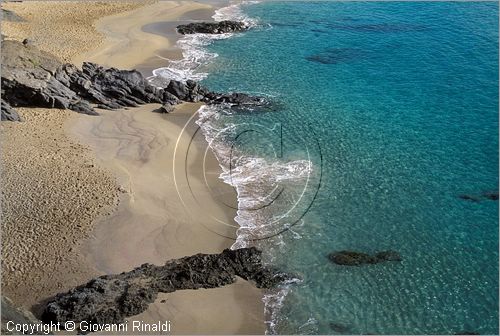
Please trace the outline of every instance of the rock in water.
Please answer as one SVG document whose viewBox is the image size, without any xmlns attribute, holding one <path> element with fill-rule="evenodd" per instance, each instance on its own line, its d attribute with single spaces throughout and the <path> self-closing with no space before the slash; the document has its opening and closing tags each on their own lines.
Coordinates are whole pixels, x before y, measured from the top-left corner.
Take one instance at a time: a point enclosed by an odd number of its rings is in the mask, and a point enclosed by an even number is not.
<svg viewBox="0 0 500 336">
<path fill-rule="evenodd" d="M 482 194 L 486 199 L 493 200 L 499 200 L 499 192 L 497 191 L 487 191 L 489 192 L 485 192 Z"/>
<path fill-rule="evenodd" d="M 155 300 L 159 292 L 167 293 L 185 289 L 213 288 L 230 284 L 236 281 L 236 276 L 252 281 L 260 288 L 271 288 L 291 277 L 264 266 L 261 259 L 261 252 L 254 248 L 244 248 L 236 250 L 225 249 L 221 254 L 199 254 L 170 261 L 163 266 L 144 264 L 134 270 L 115 275 L 102 276 L 91 281 L 84 285 L 75 288 L 66 293 L 59 294 L 46 305 L 41 319 L 45 322 L 59 322 L 72 321 L 78 324 L 81 320 L 100 324 L 107 323 L 121 323 L 126 317 L 138 314 L 146 310 L 149 304 Z"/>
<path fill-rule="evenodd" d="M 328 256 L 331 261 L 337 264 L 342 265 L 356 266 L 364 264 L 373 264 L 377 263 L 377 258 L 376 258 L 364 253 L 352 251 L 340 251 L 332 253 Z"/>
<path fill-rule="evenodd" d="M 461 194 L 457 196 L 461 199 L 472 202 L 479 202 L 485 200 L 491 200 L 495 201 L 499 200 L 499 192 L 496 190 L 492 191 L 485 191 L 479 194 Z"/>
<path fill-rule="evenodd" d="M 402 261 L 400 254 L 396 252 L 391 250 L 378 252 L 374 256 L 365 253 L 353 251 L 343 251 L 334 252 L 328 255 L 328 257 L 333 263 L 340 265 L 353 266 L 358 266 L 366 264 L 374 264 L 386 261 Z"/>
<path fill-rule="evenodd" d="M 182 35 L 200 33 L 209 34 L 219 34 L 236 32 L 241 31 L 248 29 L 248 26 L 243 22 L 224 20 L 226 21 L 214 22 L 209 22 L 193 23 L 182 25 L 177 26 L 177 31 Z"/>
<path fill-rule="evenodd" d="M 402 259 L 399 253 L 395 251 L 389 250 L 387 251 L 382 251 L 375 254 L 375 256 L 379 261 L 402 261 Z"/>
</svg>

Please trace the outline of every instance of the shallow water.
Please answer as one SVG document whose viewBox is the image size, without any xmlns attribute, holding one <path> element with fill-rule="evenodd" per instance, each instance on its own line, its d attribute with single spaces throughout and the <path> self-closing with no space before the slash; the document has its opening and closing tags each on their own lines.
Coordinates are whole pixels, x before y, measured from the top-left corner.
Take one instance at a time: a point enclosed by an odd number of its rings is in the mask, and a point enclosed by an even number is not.
<svg viewBox="0 0 500 336">
<path fill-rule="evenodd" d="M 212 57 L 193 72 L 204 76 L 203 84 L 213 90 L 236 91 L 267 95 L 276 105 L 273 111 L 202 110 L 200 124 L 225 169 L 224 180 L 237 187 L 239 198 L 238 222 L 242 227 L 236 246 L 257 245 L 264 249 L 267 261 L 300 275 L 303 281 L 288 287 L 286 296 L 268 296 L 269 332 L 290 334 L 299 333 L 451 334 L 465 331 L 498 334 L 498 201 L 484 200 L 473 202 L 458 198 L 462 194 L 478 195 L 498 188 L 498 4 L 493 2 L 383 2 L 267 2 L 242 7 L 247 16 L 257 19 L 257 25 L 248 32 L 202 46 Z M 370 253 L 390 249 L 398 251 L 404 260 L 354 268 L 333 265 L 327 258 L 328 253 L 345 249 Z"/>
</svg>

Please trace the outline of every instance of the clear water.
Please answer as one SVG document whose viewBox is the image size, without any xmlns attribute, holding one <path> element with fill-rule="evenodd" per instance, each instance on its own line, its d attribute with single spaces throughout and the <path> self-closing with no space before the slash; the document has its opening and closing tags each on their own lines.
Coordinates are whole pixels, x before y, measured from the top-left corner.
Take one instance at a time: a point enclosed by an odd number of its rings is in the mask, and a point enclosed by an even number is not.
<svg viewBox="0 0 500 336">
<path fill-rule="evenodd" d="M 475 194 L 498 189 L 498 3 L 489 2 L 264 2 L 242 7 L 247 15 L 258 20 L 257 27 L 231 38 L 213 41 L 206 51 L 218 56 L 202 67 L 207 76 L 202 83 L 211 89 L 269 95 L 276 104 L 275 110 L 268 112 L 250 111 L 237 113 L 207 108 L 201 111 L 206 136 L 218 139 L 212 143 L 226 171 L 223 177 L 237 187 L 240 198 L 237 221 L 243 226 L 237 246 L 256 245 L 264 250 L 267 261 L 299 275 L 303 281 L 267 296 L 269 332 L 287 334 L 303 333 L 400 334 L 450 334 L 467 331 L 498 335 L 498 201 L 485 200 L 475 203 L 458 198 L 462 193 Z M 330 252 L 345 249 L 371 253 L 392 248 L 403 256 L 402 263 L 388 263 L 359 267 L 345 267 L 332 264 L 327 257 Z M 215 136 L 216 131 L 231 130 L 233 135 Z"/>
</svg>

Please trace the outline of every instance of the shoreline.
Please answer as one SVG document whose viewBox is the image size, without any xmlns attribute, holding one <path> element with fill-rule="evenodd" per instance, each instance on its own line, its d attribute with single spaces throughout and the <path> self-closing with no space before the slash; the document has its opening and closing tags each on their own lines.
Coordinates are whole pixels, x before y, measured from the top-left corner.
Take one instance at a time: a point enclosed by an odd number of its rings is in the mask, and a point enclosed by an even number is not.
<svg viewBox="0 0 500 336">
<path fill-rule="evenodd" d="M 152 112 L 160 106 L 151 104 L 136 108 L 111 111 L 100 111 L 101 116 L 95 117 L 72 113 L 63 121 L 66 137 L 89 148 L 96 163 L 116 179 L 115 194 L 119 193 L 120 201 L 114 212 L 98 214 L 91 224 L 90 239 L 80 240 L 83 244 L 78 253 L 94 271 L 77 282 L 84 283 L 90 275 L 127 271 L 145 262 L 161 264 L 168 260 L 198 253 L 218 253 L 231 246 L 234 240 L 225 237 L 234 237 L 237 226 L 234 222 L 235 210 L 219 203 L 236 203 L 235 190 L 219 180 L 220 166 L 200 131 L 193 141 L 197 126 L 193 124 L 183 128 L 196 112 L 200 104 L 185 103 L 176 107 L 174 113 L 163 115 Z M 100 18 L 95 22 L 96 34 L 104 36 L 97 50 L 84 50 L 70 59 L 79 67 L 84 60 L 124 69 L 137 67 L 144 75 L 158 67 L 165 66 L 164 56 L 173 59 L 182 55 L 175 45 L 175 26 L 193 19 L 211 19 L 214 7 L 194 2 L 163 1 L 146 5 L 124 12 Z M 161 295 L 145 312 L 128 320 L 138 319 L 155 323 L 160 319 L 172 321 L 172 332 L 179 334 L 206 333 L 228 333 L 261 334 L 265 332 L 263 297 L 262 291 L 240 278 L 235 284 L 215 289 L 190 290 Z M 186 159 L 173 161 L 175 152 L 186 151 Z M 166 25 L 173 29 L 174 34 L 162 31 Z M 179 200 L 179 192 L 186 192 L 191 191 Z M 172 178 L 174 170 L 180 175 Z"/>
<path fill-rule="evenodd" d="M 234 237 L 237 226 L 234 221 L 235 209 L 220 206 L 204 185 L 207 177 L 210 185 L 227 199 L 236 204 L 236 192 L 218 178 L 221 171 L 217 160 L 200 132 L 193 138 L 198 126 L 193 123 L 183 129 L 202 104 L 183 103 L 167 116 L 151 112 L 159 106 L 147 105 L 135 109 L 103 112 L 101 121 L 83 116 L 70 129 L 82 141 L 91 146 L 102 163 L 112 171 L 121 171 L 121 189 L 126 191 L 118 208 L 111 217 L 106 218 L 96 225 L 95 239 L 89 240 L 85 247 L 86 256 L 103 271 L 114 273 L 128 270 L 145 262 L 162 264 L 167 260 L 198 253 L 218 253 L 231 246 L 234 240 L 224 237 Z M 128 319 L 154 322 L 173 317 L 172 332 L 178 334 L 207 333 L 228 333 L 261 334 L 265 332 L 263 297 L 262 291 L 241 280 L 234 284 L 221 288 L 163 294 L 142 314 Z M 180 36 L 165 32 L 161 35 L 150 33 L 136 34 L 153 21 L 150 17 L 153 13 L 171 27 L 175 34 L 175 26 L 189 20 L 189 13 L 200 14 L 199 9 L 186 7 L 167 19 L 158 8 L 160 3 L 135 10 L 139 18 L 127 13 L 101 19 L 97 27 L 114 37 L 105 48 L 93 55 L 87 54 L 88 59 L 98 62 L 104 57 L 110 66 L 127 67 L 132 64 L 146 73 L 159 66 L 165 66 L 165 60 L 156 56 L 161 52 L 168 54 L 171 59 L 180 54 L 174 43 Z M 121 47 L 125 41 L 132 48 L 143 43 L 136 40 L 151 37 L 152 41 L 171 40 L 161 49 L 156 49 L 157 43 L 141 54 L 142 64 L 134 54 L 129 58 Z M 189 188 L 197 195 L 192 198 L 178 193 Z M 175 152 L 187 153 L 184 161 L 175 157 Z M 124 129 L 130 138 L 124 137 L 116 129 Z M 207 217 L 207 210 L 212 212 L 216 220 Z M 223 307 L 215 308 L 215 302 L 224 302 Z M 207 313 L 211 313 L 210 324 L 206 318 Z M 204 20 L 211 19 L 212 9 Z M 136 148 L 147 148 L 144 152 Z"/>
</svg>

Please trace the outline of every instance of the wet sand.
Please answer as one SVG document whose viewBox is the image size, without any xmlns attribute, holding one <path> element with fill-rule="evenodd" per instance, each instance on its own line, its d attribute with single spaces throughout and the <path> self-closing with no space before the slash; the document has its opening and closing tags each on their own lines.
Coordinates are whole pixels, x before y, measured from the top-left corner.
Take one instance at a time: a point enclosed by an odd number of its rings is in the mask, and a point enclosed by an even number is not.
<svg viewBox="0 0 500 336">
<path fill-rule="evenodd" d="M 123 194 L 118 210 L 111 216 L 98 223 L 92 239 L 86 245 L 86 256 L 102 273 L 112 273 L 125 271 L 144 263 L 162 264 L 167 260 L 197 253 L 217 253 L 233 244 L 237 225 L 234 221 L 236 202 L 236 192 L 217 178 L 221 169 L 194 121 L 198 118 L 195 113 L 202 104 L 185 104 L 178 107 L 171 114 L 161 114 L 153 112 L 161 106 L 152 104 L 133 109 L 114 111 L 103 111 L 100 118 L 81 116 L 69 128 L 78 140 L 90 146 L 102 165 L 116 174 Z M 265 332 L 262 292 L 243 280 L 236 284 L 217 289 L 185 291 L 162 295 L 146 312 L 130 319 L 154 322 L 170 320 L 173 332 L 177 334 L 225 334 L 230 333 L 261 334 Z M 105 48 L 85 55 L 87 59 L 117 67 L 139 68 L 146 77 L 151 69 L 167 64 L 161 55 L 168 55 L 172 59 L 181 55 L 174 43 L 178 37 L 175 33 L 175 26 L 195 18 L 208 20 L 214 14 L 206 8 L 196 8 L 192 5 L 172 8 L 176 11 L 162 12 L 161 3 L 139 9 L 131 13 L 106 18 L 98 22 L 97 28 L 108 36 Z M 141 47 L 147 45 L 139 55 L 136 50 Z"/>
<path fill-rule="evenodd" d="M 94 117 L 58 110 L 27 109 L 21 111 L 27 124 L 9 123 L 2 127 L 2 150 L 13 152 L 23 131 L 33 135 L 33 145 L 20 155 L 3 158 L 2 184 L 11 181 L 11 189 L 5 188 L 7 203 L 15 204 L 28 189 L 14 190 L 17 181 L 38 187 L 30 189 L 26 204 L 39 206 L 33 217 L 28 210 L 13 206 L 11 213 L 31 219 L 14 231 L 5 231 L 5 223 L 9 223 L 9 212 L 2 208 L 4 234 L 13 232 L 12 239 L 3 244 L 12 257 L 4 258 L 4 268 L 10 260 L 21 263 L 4 274 L 4 290 L 15 299 L 15 303 L 29 306 L 48 296 L 75 286 L 98 274 L 112 273 L 129 270 L 145 262 L 161 264 L 170 259 L 198 253 L 217 253 L 233 244 L 236 226 L 233 219 L 236 205 L 235 191 L 218 180 L 219 167 L 201 134 L 193 123 L 199 104 L 184 104 L 168 115 L 153 112 L 160 105 L 146 105 L 138 108 L 102 112 L 102 116 Z M 29 20 L 23 23 L 2 23 L 3 33 L 14 39 L 33 38 L 35 45 L 77 65 L 86 60 L 121 68 L 137 68 L 146 75 L 154 68 L 165 65 L 163 57 L 176 58 L 182 54 L 175 46 L 175 26 L 188 20 L 210 19 L 213 10 L 209 5 L 188 1 L 163 1 L 151 4 L 143 2 L 117 3 L 73 2 L 68 20 L 61 17 L 61 2 L 29 2 L 6 4 L 12 10 Z M 130 318 L 153 322 L 170 320 L 173 334 L 262 334 L 264 330 L 264 311 L 261 291 L 240 279 L 236 284 L 217 289 L 180 291 L 163 295 L 141 315 Z M 35 147 L 37 142 L 47 143 L 47 151 L 58 152 L 60 144 L 69 143 L 67 151 L 49 166 L 28 166 L 38 154 L 44 163 L 44 152 Z M 47 213 L 51 219 L 47 236 L 53 241 L 48 245 L 38 238 L 29 238 L 29 233 L 37 230 L 40 213 Z M 30 251 L 28 260 L 16 259 L 18 247 Z M 75 173 L 76 169 L 90 169 L 83 180 Z M 37 268 L 32 265 L 37 260 L 55 266 Z M 9 274 L 13 276 L 11 286 L 5 286 Z M 72 203 L 76 199 L 85 206 L 79 207 Z M 43 202 L 46 193 L 53 193 L 52 197 Z M 66 157 L 81 157 L 81 160 L 65 160 Z M 36 168 L 51 175 L 35 173 Z M 24 171 L 18 169 L 17 164 L 28 168 Z M 58 215 L 58 221 L 52 220 L 54 214 Z M 29 283 L 27 273 L 34 280 Z"/>
</svg>

